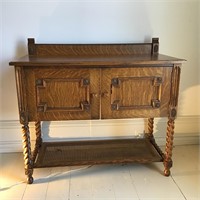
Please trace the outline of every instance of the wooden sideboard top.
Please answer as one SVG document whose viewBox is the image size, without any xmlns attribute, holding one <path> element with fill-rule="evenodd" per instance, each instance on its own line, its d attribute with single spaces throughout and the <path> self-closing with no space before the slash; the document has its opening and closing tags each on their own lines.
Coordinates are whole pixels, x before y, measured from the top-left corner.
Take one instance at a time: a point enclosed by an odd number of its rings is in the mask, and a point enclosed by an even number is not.
<svg viewBox="0 0 200 200">
<path fill-rule="evenodd" d="M 66 65 L 81 66 L 94 67 L 92 66 L 98 67 L 98 66 L 102 68 L 103 67 L 113 66 L 117 67 L 117 66 L 121 67 L 124 66 L 128 67 L 129 65 L 133 66 L 142 65 L 164 65 L 169 66 L 171 63 L 171 65 L 175 63 L 181 63 L 185 60 L 158 54 L 160 55 L 140 55 L 134 56 L 136 55 L 110 56 L 79 56 L 67 57 L 69 56 L 62 57 L 58 56 L 50 57 L 26 56 L 23 57 L 18 60 L 10 62 L 9 64 L 11 65 L 20 66 L 39 66 L 43 67 L 48 66 L 57 66 Z"/>
<path fill-rule="evenodd" d="M 143 43 L 109 44 L 41 44 L 35 43 L 35 39 L 31 38 L 28 41 L 28 55 L 16 60 L 9 63 L 10 65 L 21 66 L 55 66 L 70 65 L 74 67 L 86 66 L 89 67 L 120 67 L 127 66 L 148 65 L 164 65 L 168 66 L 177 63 L 181 63 L 185 60 L 160 54 L 159 53 L 159 42 L 158 38 L 153 38 L 151 43 Z"/>
</svg>

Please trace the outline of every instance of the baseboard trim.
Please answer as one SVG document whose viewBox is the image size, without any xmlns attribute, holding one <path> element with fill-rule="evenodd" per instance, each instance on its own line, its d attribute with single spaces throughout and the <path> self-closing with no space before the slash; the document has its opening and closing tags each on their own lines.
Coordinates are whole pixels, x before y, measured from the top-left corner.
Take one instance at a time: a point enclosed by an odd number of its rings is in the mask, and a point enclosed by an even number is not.
<svg viewBox="0 0 200 200">
<path fill-rule="evenodd" d="M 105 138 L 122 137 L 126 134 L 126 137 L 135 136 L 143 132 L 144 126 L 144 119 L 128 119 L 126 120 L 111 120 L 79 121 L 67 121 L 49 122 L 43 123 L 43 131 L 47 133 L 44 134 L 44 140 L 49 141 L 62 140 L 68 138 L 72 140 L 75 139 L 87 137 L 88 138 L 97 138 L 101 137 L 101 139 Z M 176 119 L 175 126 L 174 145 L 200 145 L 200 132 L 199 128 L 200 116 L 183 116 Z M 8 120 L 4 121 L 0 121 L 0 153 L 18 152 L 22 152 L 21 130 L 21 126 L 17 120 Z M 166 123 L 167 119 L 155 119 L 155 138 L 158 144 L 162 146 L 165 145 L 166 140 L 165 135 Z M 34 132 L 34 124 L 30 122 L 30 128 L 32 141 L 36 140 L 35 139 Z"/>
<path fill-rule="evenodd" d="M 199 134 L 195 134 L 197 135 L 187 135 L 174 137 L 174 146 L 183 145 L 200 145 L 200 138 Z M 4 142 L 0 142 L 0 153 L 8 153 L 17 152 L 21 152 L 23 151 L 22 146 L 22 142 L 20 141 L 2 141 Z M 158 145 L 160 146 L 164 146 L 166 141 L 166 138 L 164 137 L 155 137 L 156 140 Z M 47 140 L 50 142 L 54 141 L 53 139 L 51 140 Z M 110 137 L 106 137 L 105 139 L 107 139 Z M 104 139 L 104 138 L 103 138 L 100 139 Z M 58 141 L 57 139 L 56 141 Z"/>
<path fill-rule="evenodd" d="M 24 151 L 22 149 L 22 142 L 20 141 L 2 141 L 4 142 L 0 142 L 0 153 L 7 153 L 16 152 L 20 152 Z"/>
</svg>

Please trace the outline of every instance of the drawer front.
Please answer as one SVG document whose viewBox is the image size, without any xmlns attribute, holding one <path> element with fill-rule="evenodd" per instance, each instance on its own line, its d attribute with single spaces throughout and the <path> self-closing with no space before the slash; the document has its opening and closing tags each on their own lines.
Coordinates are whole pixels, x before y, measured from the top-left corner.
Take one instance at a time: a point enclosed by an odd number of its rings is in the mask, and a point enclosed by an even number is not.
<svg viewBox="0 0 200 200">
<path fill-rule="evenodd" d="M 49 67 L 47 68 L 25 68 L 26 86 L 27 99 L 29 118 L 30 121 L 39 120 L 59 120 L 80 119 L 84 119 L 99 118 L 99 109 L 97 105 L 99 105 L 98 99 L 90 99 L 91 93 L 95 93 L 99 86 L 99 70 L 81 69 L 77 70 L 65 68 L 64 67 L 54 68 Z"/>
<path fill-rule="evenodd" d="M 102 70 L 102 91 L 108 95 L 102 97 L 102 107 L 101 105 L 102 110 L 101 115 L 102 119 L 111 118 L 119 118 L 142 117 L 153 117 L 168 116 L 168 110 L 170 97 L 171 79 L 171 75 L 172 67 L 147 67 L 143 68 L 139 68 L 107 69 Z"/>
</svg>

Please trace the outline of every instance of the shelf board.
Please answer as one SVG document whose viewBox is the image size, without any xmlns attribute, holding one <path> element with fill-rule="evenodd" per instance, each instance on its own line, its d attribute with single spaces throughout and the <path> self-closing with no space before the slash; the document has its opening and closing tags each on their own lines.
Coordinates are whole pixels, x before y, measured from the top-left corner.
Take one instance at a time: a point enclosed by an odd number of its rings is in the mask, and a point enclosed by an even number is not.
<svg viewBox="0 0 200 200">
<path fill-rule="evenodd" d="M 120 139 L 98 140 L 76 141 L 54 142 L 44 142 L 41 147 L 37 156 L 34 167 L 54 167 L 58 166 L 81 165 L 99 164 L 114 163 L 119 163 L 138 162 L 142 163 L 151 162 L 159 162 L 164 161 L 162 157 L 148 138 L 144 137 L 145 138 L 131 139 Z"/>
</svg>

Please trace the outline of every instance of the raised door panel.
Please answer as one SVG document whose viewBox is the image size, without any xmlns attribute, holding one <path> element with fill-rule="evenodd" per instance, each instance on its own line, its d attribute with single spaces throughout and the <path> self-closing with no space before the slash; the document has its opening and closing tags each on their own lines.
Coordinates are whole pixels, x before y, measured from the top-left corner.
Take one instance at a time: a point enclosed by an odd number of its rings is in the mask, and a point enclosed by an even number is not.
<svg viewBox="0 0 200 200">
<path fill-rule="evenodd" d="M 171 67 L 143 67 L 145 68 L 140 68 L 104 69 L 102 71 L 102 88 L 103 94 L 105 93 L 108 95 L 102 95 L 101 104 L 102 102 L 101 111 L 101 119 L 114 118 L 119 118 L 142 117 L 154 117 L 167 116 L 170 96 L 171 80 Z"/>
<path fill-rule="evenodd" d="M 99 88 L 99 70 L 83 69 L 69 69 L 64 67 L 52 68 L 54 67 L 42 68 L 34 68 L 26 67 L 25 71 L 27 90 L 27 99 L 29 118 L 30 121 L 39 120 L 58 120 L 81 119 L 86 119 L 99 118 L 99 98 L 92 98 L 91 94 L 98 92 Z"/>
<path fill-rule="evenodd" d="M 58 111 L 89 111 L 91 104 L 90 106 L 89 88 L 90 84 L 89 79 L 79 78 L 40 78 L 36 80 L 37 107 L 37 111 L 39 112 Z"/>
</svg>

